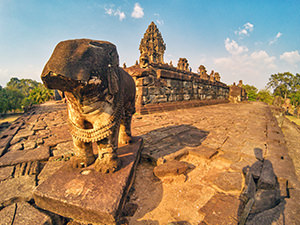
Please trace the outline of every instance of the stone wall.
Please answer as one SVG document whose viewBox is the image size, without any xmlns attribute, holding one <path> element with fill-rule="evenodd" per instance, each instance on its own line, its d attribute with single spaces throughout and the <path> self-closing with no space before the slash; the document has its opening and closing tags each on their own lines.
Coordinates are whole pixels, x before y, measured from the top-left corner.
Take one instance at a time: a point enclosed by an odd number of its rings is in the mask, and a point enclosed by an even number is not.
<svg viewBox="0 0 300 225">
<path fill-rule="evenodd" d="M 247 93 L 245 89 L 243 87 L 243 83 L 241 79 L 238 84 L 237 86 L 234 82 L 230 87 L 229 92 L 229 101 L 233 103 L 237 103 L 239 102 L 246 101 L 247 99 Z"/>
<path fill-rule="evenodd" d="M 136 104 L 137 112 L 144 113 L 146 111 L 142 109 L 148 108 L 148 112 L 157 107 L 158 104 L 162 106 L 167 104 L 169 106 L 172 102 L 174 107 L 165 107 L 169 109 L 197 106 L 201 103 L 206 105 L 209 104 L 223 103 L 227 101 L 229 94 L 229 90 L 228 86 L 218 81 L 205 80 L 200 78 L 199 74 L 181 70 L 164 64 L 160 65 L 153 65 L 143 69 L 138 66 L 133 66 L 125 69 L 135 80 L 137 89 Z M 159 108 L 164 110 L 164 106 Z"/>
</svg>

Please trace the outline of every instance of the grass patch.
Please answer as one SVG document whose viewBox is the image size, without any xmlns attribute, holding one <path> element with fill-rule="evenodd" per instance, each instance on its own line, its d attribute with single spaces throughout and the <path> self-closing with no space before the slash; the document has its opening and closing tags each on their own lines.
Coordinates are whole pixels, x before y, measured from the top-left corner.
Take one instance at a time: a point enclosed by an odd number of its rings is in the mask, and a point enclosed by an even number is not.
<svg viewBox="0 0 300 225">
<path fill-rule="evenodd" d="M 286 116 L 286 118 L 287 118 L 291 121 L 295 123 L 300 126 L 300 118 L 298 118 L 294 116 Z"/>
<path fill-rule="evenodd" d="M 22 113 L 17 113 L 13 114 L 9 114 L 5 115 L 2 117 L 0 117 L 0 124 L 5 122 L 9 122 L 10 123 L 14 121 L 22 115 Z"/>
</svg>

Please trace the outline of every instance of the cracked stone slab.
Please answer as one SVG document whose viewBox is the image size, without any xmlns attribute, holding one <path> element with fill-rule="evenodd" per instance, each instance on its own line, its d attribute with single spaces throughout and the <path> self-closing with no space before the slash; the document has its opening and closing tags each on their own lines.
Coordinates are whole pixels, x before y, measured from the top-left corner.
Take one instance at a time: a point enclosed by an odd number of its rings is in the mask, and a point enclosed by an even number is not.
<svg viewBox="0 0 300 225">
<path fill-rule="evenodd" d="M 8 151 L 12 151 L 10 152 L 14 151 L 23 150 L 24 149 L 24 145 L 23 147 L 24 143 L 22 142 L 18 142 L 20 143 L 17 143 L 9 147 Z"/>
<path fill-rule="evenodd" d="M 24 144 L 24 148 L 25 150 L 29 149 L 33 149 L 36 148 L 37 144 L 36 141 L 25 141 Z"/>
<path fill-rule="evenodd" d="M 36 183 L 35 178 L 35 176 L 22 176 L 15 178 L 6 180 L 1 182 L 0 185 L 0 207 L 4 207 L 10 205 L 10 204 L 22 201 L 30 201 L 32 198 L 32 194 Z"/>
<path fill-rule="evenodd" d="M 14 169 L 14 167 L 12 166 L 8 167 L 6 167 L 0 168 L 0 181 L 6 180 L 7 179 L 11 177 L 13 173 Z"/>
<path fill-rule="evenodd" d="M 190 167 L 188 163 L 180 161 L 174 160 L 175 161 L 170 161 L 163 164 L 159 165 L 155 167 L 153 173 L 154 171 L 155 176 L 159 177 L 170 176 L 176 176 L 182 174 L 184 174 Z"/>
<path fill-rule="evenodd" d="M 2 137 L 7 136 L 14 136 L 19 129 L 19 126 L 16 127 L 11 125 L 11 126 L 2 132 L 1 133 L 0 137 L 1 137 L 2 140 Z"/>
<path fill-rule="evenodd" d="M 74 152 L 73 148 L 74 149 L 73 141 L 69 141 L 67 142 L 61 143 L 56 146 L 55 150 L 53 150 L 53 156 L 57 156 L 68 155 L 72 154 Z"/>
<path fill-rule="evenodd" d="M 25 129 L 20 129 L 22 130 L 19 130 L 15 136 L 16 138 L 20 138 L 20 139 L 24 138 L 28 138 L 30 136 L 34 135 L 34 131 L 29 130 Z"/>
<path fill-rule="evenodd" d="M 76 221 L 85 223 L 116 224 L 119 217 L 128 192 L 132 184 L 142 145 L 142 138 L 135 138 L 133 143 L 119 148 L 117 152 L 122 162 L 122 168 L 116 172 L 111 174 L 103 174 L 93 170 L 93 165 L 87 168 L 71 168 L 69 162 L 50 177 L 38 186 L 34 193 L 35 202 L 39 207 L 66 217 L 74 219 Z"/>
<path fill-rule="evenodd" d="M 49 160 L 46 164 L 42 170 L 39 174 L 38 176 L 38 180 L 39 184 L 40 184 L 50 177 L 51 176 L 67 162 L 65 161 L 51 161 Z"/>
<path fill-rule="evenodd" d="M 201 145 L 201 146 L 189 150 L 189 154 L 197 157 L 202 158 L 207 160 L 210 159 L 217 154 L 218 154 L 218 150 L 204 145 Z"/>
<path fill-rule="evenodd" d="M 230 195 L 226 195 L 222 193 L 218 193 L 212 197 L 199 211 L 200 212 L 205 214 L 204 220 L 204 224 L 216 224 L 221 225 L 238 224 L 238 220 L 237 215 L 239 204 L 240 202 L 237 197 Z"/>
<path fill-rule="evenodd" d="M 25 162 L 40 161 L 46 160 L 50 157 L 49 148 L 50 147 L 44 146 L 40 146 L 40 147 L 33 149 L 29 150 L 15 151 L 6 153 L 5 155 L 0 158 L 0 167 L 15 165 L 21 163 Z"/>
<path fill-rule="evenodd" d="M 22 202 L 8 206 L 0 211 L 1 224 L 6 225 L 24 225 L 28 224 L 33 225 L 41 225 L 52 224 L 51 219 L 49 216 L 41 212 L 26 202 Z"/>
<path fill-rule="evenodd" d="M 7 150 L 13 137 L 14 136 L 2 136 L 0 140 L 0 156 L 4 154 L 5 154 L 5 153 Z"/>
<path fill-rule="evenodd" d="M 241 191 L 243 179 L 241 173 L 237 172 L 225 172 L 218 175 L 214 178 L 213 183 L 219 188 L 225 191 Z"/>
</svg>

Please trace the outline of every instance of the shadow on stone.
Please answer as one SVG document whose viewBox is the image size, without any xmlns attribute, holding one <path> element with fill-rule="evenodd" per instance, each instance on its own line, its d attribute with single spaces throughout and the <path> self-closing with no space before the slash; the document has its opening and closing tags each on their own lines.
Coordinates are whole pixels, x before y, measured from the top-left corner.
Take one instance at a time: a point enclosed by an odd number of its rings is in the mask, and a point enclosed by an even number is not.
<svg viewBox="0 0 300 225">
<path fill-rule="evenodd" d="M 240 197 L 240 203 L 238 213 L 239 225 L 253 225 L 257 224 L 270 225 L 274 222 L 277 222 L 282 214 L 282 219 L 283 221 L 279 224 L 285 224 L 285 218 L 284 211 L 286 202 L 284 198 L 289 198 L 289 193 L 288 184 L 280 184 L 274 172 L 272 164 L 269 160 L 263 158 L 262 149 L 258 148 L 254 148 L 254 154 L 257 160 L 255 163 L 250 166 L 243 167 L 243 172 L 245 179 L 245 183 L 244 188 Z M 284 197 L 282 194 L 284 191 L 287 193 Z"/>
<path fill-rule="evenodd" d="M 156 209 L 161 202 L 163 195 L 163 190 L 162 181 L 153 175 L 154 166 L 150 163 L 148 161 L 142 160 L 138 166 L 136 171 L 136 175 L 134 183 L 127 197 L 127 201 L 123 209 L 122 214 L 123 217 L 118 225 L 124 224 L 129 224 L 142 225 L 146 224 L 153 225 L 159 225 L 159 222 L 156 220 L 149 219 L 144 218 L 145 215 L 152 211 Z M 123 220 L 128 221 L 128 223 L 124 223 Z"/>
<path fill-rule="evenodd" d="M 183 156 L 188 154 L 188 150 L 184 149 L 186 147 L 195 147 L 200 146 L 203 141 L 205 140 L 209 133 L 208 131 L 202 130 L 190 125 L 182 124 L 183 125 L 169 126 L 153 130 L 142 136 L 145 142 L 144 147 L 142 154 L 143 158 L 148 160 L 154 162 L 154 164 L 161 164 L 169 160 L 179 159 Z"/>
<path fill-rule="evenodd" d="M 128 220 L 130 224 L 140 225 L 145 224 L 157 225 L 160 223 L 156 220 L 147 218 L 147 215 L 156 209 L 161 203 L 164 191 L 162 182 L 171 182 L 176 179 L 184 182 L 186 182 L 180 179 L 185 176 L 187 180 L 187 174 L 193 170 L 195 166 L 189 163 L 179 160 L 184 156 L 189 154 L 189 149 L 185 147 L 198 147 L 205 140 L 209 132 L 202 130 L 190 125 L 181 125 L 164 127 L 153 130 L 142 136 L 144 140 L 144 148 L 142 152 L 142 160 L 137 168 L 135 181 L 122 213 L 123 217 L 123 220 Z M 171 225 L 189 225 L 189 221 L 174 221 L 167 224 Z M 199 150 L 199 154 L 204 153 Z"/>
</svg>

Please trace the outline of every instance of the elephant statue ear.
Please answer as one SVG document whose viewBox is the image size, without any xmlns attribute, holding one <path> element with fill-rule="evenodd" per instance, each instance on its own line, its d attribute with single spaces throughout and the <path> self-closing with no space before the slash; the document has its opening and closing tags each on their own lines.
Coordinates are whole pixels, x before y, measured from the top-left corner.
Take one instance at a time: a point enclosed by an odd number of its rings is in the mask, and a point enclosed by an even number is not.
<svg viewBox="0 0 300 225">
<path fill-rule="evenodd" d="M 118 93 L 119 89 L 119 78 L 116 70 L 117 69 L 113 68 L 109 63 L 108 68 L 109 66 L 108 71 L 108 78 L 107 76 L 108 84 L 108 90 L 109 94 L 114 95 L 117 93 Z"/>
</svg>

